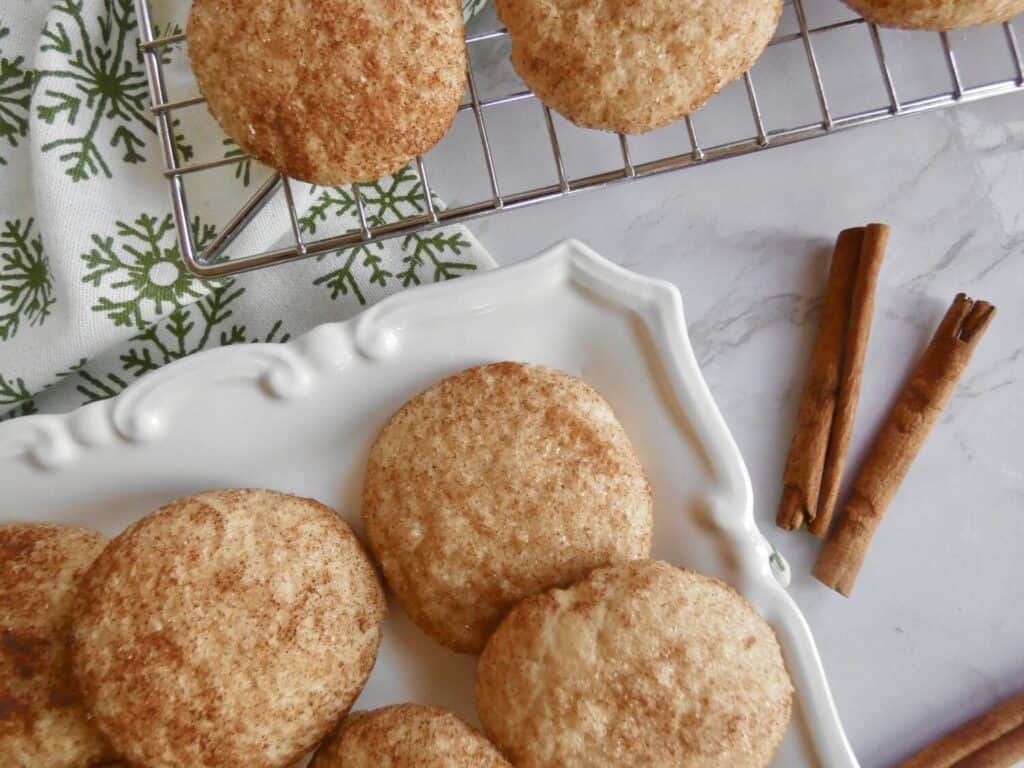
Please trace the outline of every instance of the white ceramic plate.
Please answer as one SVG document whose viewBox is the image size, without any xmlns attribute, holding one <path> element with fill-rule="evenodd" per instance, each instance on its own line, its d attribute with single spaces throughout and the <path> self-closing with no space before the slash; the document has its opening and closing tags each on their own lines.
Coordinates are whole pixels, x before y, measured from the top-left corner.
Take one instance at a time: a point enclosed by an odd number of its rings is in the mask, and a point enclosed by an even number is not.
<svg viewBox="0 0 1024 768">
<path fill-rule="evenodd" d="M 0 424 L 0 521 L 39 520 L 91 526 L 113 535 L 163 502 L 207 488 L 256 485 L 311 496 L 328 503 L 359 530 L 359 502 L 365 459 L 374 436 L 397 406 L 437 379 L 471 365 L 507 359 L 541 363 L 582 376 L 611 402 L 633 441 L 651 481 L 655 500 L 655 556 L 723 578 L 751 600 L 778 633 L 798 695 L 791 726 L 773 766 L 845 768 L 858 765 L 841 728 L 807 623 L 772 572 L 771 549 L 754 524 L 750 483 L 744 464 L 702 378 L 687 337 L 680 294 L 671 284 L 634 275 L 571 240 L 517 266 L 397 294 L 346 323 L 324 325 L 285 345 L 242 345 L 203 352 L 148 375 L 117 397 L 61 416 L 36 415 Z M 475 721 L 472 687 L 473 658 L 450 653 L 421 634 L 394 604 L 378 662 L 357 707 L 368 708 L 409 700 L 446 706 Z"/>
</svg>

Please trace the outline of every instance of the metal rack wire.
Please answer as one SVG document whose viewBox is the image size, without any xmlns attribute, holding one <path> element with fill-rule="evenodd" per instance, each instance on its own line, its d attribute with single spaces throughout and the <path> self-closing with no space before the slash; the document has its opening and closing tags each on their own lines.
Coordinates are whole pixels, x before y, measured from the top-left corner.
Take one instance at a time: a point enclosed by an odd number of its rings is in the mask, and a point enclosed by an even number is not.
<svg viewBox="0 0 1024 768">
<path fill-rule="evenodd" d="M 850 18 L 810 27 L 803 0 L 790 0 L 797 21 L 797 31 L 776 35 L 769 46 L 799 44 L 803 49 L 817 105 L 817 118 L 811 122 L 769 129 L 763 116 L 760 98 L 750 72 L 742 78 L 753 126 L 753 135 L 708 146 L 701 145 L 692 117 L 683 118 L 689 143 L 679 151 L 642 162 L 634 162 L 630 137 L 618 134 L 619 157 L 613 170 L 574 176 L 568 172 L 552 111 L 541 105 L 556 182 L 510 193 L 504 191 L 485 114 L 497 106 L 535 99 L 526 89 L 482 99 L 473 63 L 473 47 L 508 36 L 502 27 L 468 35 L 468 99 L 458 110 L 473 114 L 489 194 L 444 209 L 437 203 L 422 156 L 415 161 L 423 200 L 422 213 L 373 225 L 365 210 L 358 183 L 351 185 L 358 225 L 342 234 L 313 240 L 304 240 L 290 180 L 275 172 L 244 202 L 211 243 L 200 249 L 190 223 L 190 210 L 183 179 L 239 161 L 236 157 L 184 163 L 174 132 L 173 114 L 204 102 L 200 95 L 169 101 L 161 53 L 186 39 L 183 34 L 156 37 L 148 0 L 136 0 L 153 112 L 158 131 L 182 256 L 191 272 L 204 277 L 218 277 L 354 247 L 538 203 L 587 190 L 791 144 L 857 126 L 1017 91 L 1024 92 L 1024 60 L 1012 23 L 1002 25 L 1010 70 L 1005 78 L 971 86 L 965 83 L 948 33 L 937 33 L 949 78 L 949 89 L 929 96 L 907 99 L 900 96 L 879 28 L 861 18 Z M 888 103 L 839 115 L 831 103 L 815 46 L 826 33 L 850 27 L 867 29 Z M 293 238 L 293 245 L 228 259 L 225 250 L 277 192 L 283 191 Z"/>
</svg>

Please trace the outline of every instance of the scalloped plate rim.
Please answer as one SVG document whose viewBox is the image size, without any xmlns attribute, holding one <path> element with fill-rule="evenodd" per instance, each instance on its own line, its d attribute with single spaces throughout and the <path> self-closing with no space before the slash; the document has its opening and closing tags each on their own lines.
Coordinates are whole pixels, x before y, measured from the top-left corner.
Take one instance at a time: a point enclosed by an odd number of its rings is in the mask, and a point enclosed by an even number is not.
<svg viewBox="0 0 1024 768">
<path fill-rule="evenodd" d="M 512 294 L 511 284 L 541 279 L 563 281 L 595 291 L 603 297 L 641 316 L 652 335 L 675 397 L 691 400 L 680 403 L 713 454 L 708 459 L 723 478 L 712 518 L 737 549 L 745 579 L 743 591 L 776 626 L 789 655 L 797 688 L 807 700 L 796 697 L 796 706 L 802 705 L 817 754 L 829 768 L 857 768 L 858 764 L 841 725 L 809 627 L 796 604 L 773 575 L 768 561 L 772 550 L 754 521 L 752 487 L 743 459 L 707 387 L 689 340 L 680 291 L 667 281 L 640 275 L 609 261 L 579 241 L 570 238 L 529 259 L 507 267 L 442 283 L 422 286 L 394 294 L 346 321 L 324 323 L 285 343 L 248 344 L 210 349 L 171 363 L 135 381 L 113 398 L 83 406 L 64 414 L 34 414 L 0 423 L 0 473 L 6 461 L 30 461 L 55 472 L 85 450 L 101 450 L 108 442 L 159 439 L 167 415 L 145 412 L 146 398 L 172 391 L 190 375 L 222 364 L 233 374 L 203 381 L 205 388 L 251 378 L 271 396 L 292 397 L 305 395 L 305 383 L 320 371 L 344 376 L 344 368 L 357 355 L 371 360 L 386 355 L 403 326 L 398 322 L 405 314 L 442 306 L 442 314 L 484 310 Z M 263 362 L 265 366 L 243 376 L 229 362 Z M 15 453 L 3 448 L 15 444 Z M 653 307 L 653 317 L 643 314 Z"/>
</svg>

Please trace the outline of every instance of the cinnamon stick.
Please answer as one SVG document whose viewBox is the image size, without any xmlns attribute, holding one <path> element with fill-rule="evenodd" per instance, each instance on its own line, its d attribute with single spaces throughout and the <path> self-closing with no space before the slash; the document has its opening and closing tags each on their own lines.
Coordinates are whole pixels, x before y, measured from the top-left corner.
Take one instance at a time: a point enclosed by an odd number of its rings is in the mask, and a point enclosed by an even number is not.
<svg viewBox="0 0 1024 768">
<path fill-rule="evenodd" d="M 795 530 L 816 514 L 819 490 L 839 384 L 843 346 L 858 257 L 864 232 L 863 228 L 842 230 L 837 239 L 829 273 L 820 321 L 810 360 L 809 371 L 799 406 L 796 430 L 793 437 L 783 476 L 783 490 L 777 516 L 777 525 L 788 530 Z"/>
<path fill-rule="evenodd" d="M 1001 703 L 974 719 L 947 734 L 899 764 L 898 768 L 995 768 L 999 766 L 1011 766 L 1017 761 L 1024 759 L 1024 692 Z"/>
<path fill-rule="evenodd" d="M 857 261 L 857 271 L 850 303 L 849 316 L 843 349 L 841 371 L 836 403 L 821 481 L 816 511 L 808 527 L 813 536 L 823 537 L 827 534 L 832 520 L 853 428 L 860 391 L 874 308 L 874 296 L 890 230 L 886 224 L 872 223 L 865 227 Z"/>
<path fill-rule="evenodd" d="M 960 293 L 955 299 L 887 417 L 855 481 L 851 497 L 844 506 L 841 519 L 831 532 L 819 555 L 813 573 L 823 583 L 847 596 L 851 593 L 873 535 L 913 461 L 952 394 L 974 350 L 994 316 L 995 307 L 984 301 L 975 302 Z"/>
</svg>

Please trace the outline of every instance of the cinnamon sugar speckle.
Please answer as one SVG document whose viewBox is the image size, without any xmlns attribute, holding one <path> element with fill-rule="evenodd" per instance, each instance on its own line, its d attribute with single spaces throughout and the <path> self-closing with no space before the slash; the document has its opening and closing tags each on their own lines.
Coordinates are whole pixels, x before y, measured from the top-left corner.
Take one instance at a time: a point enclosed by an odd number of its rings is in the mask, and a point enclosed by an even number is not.
<svg viewBox="0 0 1024 768">
<path fill-rule="evenodd" d="M 351 529 L 330 509 L 316 501 L 263 490 L 229 490 L 204 493 L 175 502 L 140 520 L 112 542 L 83 579 L 72 643 L 74 668 L 98 724 L 129 762 L 168 768 L 220 767 L 276 768 L 297 759 L 331 730 L 361 690 L 376 658 L 386 607 L 374 568 Z"/>
<path fill-rule="evenodd" d="M 526 599 L 510 612 L 486 645 L 477 667 L 476 692 L 479 713 L 486 732 L 516 766 L 523 768 L 581 768 L 585 766 L 687 766 L 693 768 L 762 768 L 769 764 L 790 719 L 792 688 L 774 632 L 748 602 L 719 580 L 656 561 L 637 561 L 599 569 L 578 584 Z"/>
<path fill-rule="evenodd" d="M 71 618 L 73 597 L 80 576 L 105 546 L 106 539 L 96 532 L 51 524 L 14 524 L 0 527 L 0 763 L 4 766 L 85 766 L 113 755 L 99 731 L 92 726 L 69 669 L 68 625 Z"/>
<path fill-rule="evenodd" d="M 372 180 L 395 171 L 436 145 L 453 121 L 466 84 L 466 57 L 460 0 L 311 0 L 301 3 L 268 3 L 263 0 L 193 0 L 187 28 L 189 58 L 210 110 L 226 133 L 257 159 L 293 177 L 323 185 Z"/>
<path fill-rule="evenodd" d="M 309 768 L 467 768 L 512 768 L 481 733 L 440 707 L 404 704 L 352 715 L 333 737 L 321 746 Z"/>
<path fill-rule="evenodd" d="M 783 5 L 782 0 L 748 0 L 742 3 L 721 3 L 704 0 L 602 0 L 496 0 L 497 12 L 511 34 L 511 62 L 520 76 L 545 104 L 581 126 L 632 133 L 648 131 L 668 124 L 695 110 L 728 83 L 742 75 L 761 54 L 776 29 Z"/>
<path fill-rule="evenodd" d="M 390 420 L 370 452 L 363 498 L 363 514 L 368 537 L 391 586 L 418 625 L 451 649 L 478 653 L 504 613 L 522 598 L 553 586 L 570 584 L 598 566 L 647 556 L 651 544 L 652 500 L 647 479 L 628 438 L 608 403 L 581 379 L 539 366 L 507 362 L 472 368 L 441 381 L 407 403 Z"/>
</svg>

